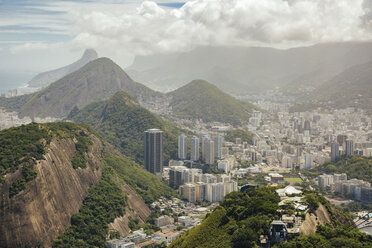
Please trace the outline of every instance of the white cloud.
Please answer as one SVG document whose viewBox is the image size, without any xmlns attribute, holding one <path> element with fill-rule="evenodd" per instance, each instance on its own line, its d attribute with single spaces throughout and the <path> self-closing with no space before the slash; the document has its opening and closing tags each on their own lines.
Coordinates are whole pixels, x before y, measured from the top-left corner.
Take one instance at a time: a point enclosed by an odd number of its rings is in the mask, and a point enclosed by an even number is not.
<svg viewBox="0 0 372 248">
<path fill-rule="evenodd" d="M 4 25 L 28 25 L 50 28 L 57 34 L 62 33 L 75 38 L 66 42 L 53 41 L 16 43 L 11 49 L 12 54 L 28 54 L 34 50 L 46 54 L 52 49 L 58 50 L 58 55 L 64 51 L 70 58 L 79 56 L 85 48 L 95 48 L 101 56 L 110 57 L 123 66 L 129 65 L 134 55 L 176 51 L 186 51 L 201 45 L 226 46 L 267 46 L 283 48 L 327 42 L 372 40 L 372 5 L 370 0 L 190 0 L 180 9 L 167 8 L 160 6 L 154 2 L 175 2 L 170 0 L 149 1 L 133 0 L 128 1 L 104 0 L 94 2 L 54 1 L 37 5 L 38 9 L 52 12 L 57 11 L 63 13 L 57 17 L 53 15 L 36 15 L 32 16 L 16 15 L 0 17 L 0 22 Z M 47 60 L 44 64 L 52 66 L 51 62 Z M 52 60 L 59 62 L 59 57 Z"/>
<path fill-rule="evenodd" d="M 13 54 L 26 52 L 31 51 L 35 51 L 39 50 L 40 51 L 54 49 L 58 49 L 65 46 L 65 44 L 61 42 L 60 43 L 56 43 L 38 42 L 26 42 L 19 45 L 12 46 L 10 49 L 10 50 Z"/>
<path fill-rule="evenodd" d="M 160 8 L 155 2 L 144 1 L 136 11 L 127 12 L 123 10 L 115 13 L 100 11 L 94 11 L 85 14 L 75 13 L 80 32 L 72 42 L 78 46 L 95 46 L 119 52 L 125 50 L 134 54 L 146 54 L 155 52 L 178 51 L 187 50 L 199 45 L 228 45 L 289 47 L 324 42 L 367 40 L 372 39 L 372 34 L 362 17 L 367 15 L 367 8 L 363 8 L 363 0 L 224 0 L 195 0 L 187 2 L 181 9 Z"/>
</svg>

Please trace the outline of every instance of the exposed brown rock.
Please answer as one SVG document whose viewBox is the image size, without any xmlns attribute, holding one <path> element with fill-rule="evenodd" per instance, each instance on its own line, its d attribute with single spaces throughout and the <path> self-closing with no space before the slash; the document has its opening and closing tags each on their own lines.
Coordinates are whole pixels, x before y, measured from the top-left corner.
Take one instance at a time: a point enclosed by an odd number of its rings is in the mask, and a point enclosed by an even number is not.
<svg viewBox="0 0 372 248">
<path fill-rule="evenodd" d="M 70 224 L 70 219 L 72 215 L 77 213 L 82 203 L 83 199 L 87 196 L 90 186 L 95 185 L 100 179 L 103 169 L 103 165 L 100 160 L 102 152 L 103 146 L 102 142 L 96 137 L 91 135 L 93 143 L 88 154 L 88 166 L 84 169 L 80 168 L 76 170 L 72 168 L 71 161 L 75 151 L 75 146 L 72 139 L 53 139 L 44 160 L 36 162 L 35 169 L 38 174 L 35 180 L 29 182 L 25 190 L 13 197 L 9 199 L 8 195 L 9 187 L 14 180 L 19 177 L 19 171 L 7 176 L 4 184 L 0 186 L 1 197 L 0 200 L 0 247 L 34 247 L 39 246 L 46 247 L 50 247 L 53 241 L 58 235 L 63 234 Z"/>
<path fill-rule="evenodd" d="M 316 215 L 307 213 L 306 216 L 305 220 L 302 224 L 300 228 L 300 232 L 305 235 L 307 235 L 312 234 L 316 232 L 317 225 L 321 225 L 332 222 L 331 221 L 331 220 L 328 212 L 324 205 L 320 204 L 317 210 L 316 209 L 315 214 Z"/>
<path fill-rule="evenodd" d="M 150 215 L 151 211 L 148 207 L 143 201 L 135 192 L 133 189 L 132 189 L 127 185 L 122 185 L 122 189 L 126 194 L 128 198 L 128 206 L 127 206 L 125 211 L 125 215 L 121 217 L 115 219 L 114 222 L 109 224 L 109 230 L 112 231 L 117 230 L 122 236 L 130 231 L 130 229 L 128 226 L 128 217 L 130 216 L 134 219 L 138 219 L 140 224 L 141 223 L 145 223 L 144 222 L 149 215 Z"/>
</svg>

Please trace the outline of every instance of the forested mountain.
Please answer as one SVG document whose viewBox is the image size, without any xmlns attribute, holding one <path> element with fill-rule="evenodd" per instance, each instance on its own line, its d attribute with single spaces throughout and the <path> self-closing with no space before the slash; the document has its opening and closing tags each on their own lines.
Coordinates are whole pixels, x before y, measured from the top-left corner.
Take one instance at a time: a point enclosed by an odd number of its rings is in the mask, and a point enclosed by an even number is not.
<svg viewBox="0 0 372 248">
<path fill-rule="evenodd" d="M 144 133 L 147 129 L 156 128 L 161 129 L 164 133 L 164 151 L 165 161 L 172 157 L 174 159 L 177 155 L 177 136 L 181 134 L 181 130 L 174 124 L 164 120 L 158 116 L 143 108 L 135 99 L 124 92 L 118 92 L 113 97 L 108 100 L 90 104 L 81 110 L 75 109 L 67 117 L 75 122 L 88 124 L 98 131 L 99 134 L 111 143 L 124 154 L 141 164 L 143 163 L 144 145 Z"/>
<path fill-rule="evenodd" d="M 159 94 L 154 91 L 141 84 L 135 82 L 117 65 L 111 60 L 107 58 L 100 58 L 89 63 L 80 69 L 66 76 L 40 91 L 32 94 L 9 99 L 5 98 L 0 100 L 0 106 L 19 112 L 20 116 L 41 117 L 56 117 L 61 118 L 66 117 L 74 106 L 81 108 L 91 103 L 108 99 L 114 95 L 118 91 L 125 91 L 135 98 L 139 97 L 142 99 L 149 99 Z"/>
<path fill-rule="evenodd" d="M 364 109 L 371 113 L 372 113 L 372 62 L 359 65 L 347 69 L 330 80 L 321 85 L 312 92 L 306 97 L 298 101 L 300 102 L 291 109 L 294 111 L 303 111 L 319 107 L 340 109 L 350 107 L 356 107 Z"/>
<path fill-rule="evenodd" d="M 170 197 L 174 195 L 173 190 L 163 183 L 156 177 L 128 158 L 122 155 L 109 144 L 94 133 L 89 127 L 70 123 L 61 123 L 39 124 L 34 123 L 23 126 L 0 131 L 0 159 L 1 163 L 0 200 L 1 211 L 0 220 L 0 247 L 50 247 L 54 241 L 54 247 L 106 247 L 106 238 L 108 234 L 108 225 L 114 221 L 125 221 L 129 215 L 143 223 L 151 212 L 145 203 L 149 204 L 161 196 Z M 122 235 L 130 230 L 124 222 L 120 226 L 125 227 L 118 230 Z"/>
<path fill-rule="evenodd" d="M 172 92 L 168 93 L 172 98 L 170 102 L 170 106 L 172 109 L 172 114 L 178 117 L 196 119 L 201 119 L 205 122 L 213 122 L 213 121 L 225 123 L 229 123 L 236 126 L 248 121 L 250 114 L 256 107 L 253 105 L 236 99 L 230 95 L 223 92 L 214 85 L 202 80 L 194 80 L 188 84 Z"/>
</svg>

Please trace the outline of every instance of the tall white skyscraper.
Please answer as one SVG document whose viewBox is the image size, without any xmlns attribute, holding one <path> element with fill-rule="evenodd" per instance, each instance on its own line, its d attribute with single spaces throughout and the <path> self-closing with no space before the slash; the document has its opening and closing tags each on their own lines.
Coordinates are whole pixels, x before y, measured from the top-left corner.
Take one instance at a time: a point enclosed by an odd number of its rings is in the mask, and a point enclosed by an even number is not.
<svg viewBox="0 0 372 248">
<path fill-rule="evenodd" d="M 218 135 L 214 137 L 214 151 L 215 149 L 214 153 L 216 154 L 214 154 L 216 159 L 221 159 L 222 157 L 222 137 Z"/>
<path fill-rule="evenodd" d="M 199 138 L 195 136 L 194 135 L 191 139 L 191 155 L 190 159 L 193 161 L 198 161 L 199 159 Z"/>
<path fill-rule="evenodd" d="M 205 151 L 206 155 L 205 153 L 206 158 L 205 159 L 206 164 L 210 164 L 208 165 L 214 164 L 215 159 L 214 150 L 214 142 L 212 140 L 208 140 L 207 142 L 206 140 L 205 147 Z"/>
<path fill-rule="evenodd" d="M 187 157 L 187 136 L 186 136 L 183 134 L 178 137 L 178 156 L 180 160 L 185 160 Z"/>
</svg>

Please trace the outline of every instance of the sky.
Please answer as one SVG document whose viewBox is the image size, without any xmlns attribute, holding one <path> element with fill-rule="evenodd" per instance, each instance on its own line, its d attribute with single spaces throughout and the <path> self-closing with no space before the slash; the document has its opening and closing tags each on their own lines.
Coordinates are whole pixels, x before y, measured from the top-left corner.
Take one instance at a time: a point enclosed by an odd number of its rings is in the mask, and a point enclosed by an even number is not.
<svg viewBox="0 0 372 248">
<path fill-rule="evenodd" d="M 189 51 L 198 46 L 258 46 L 273 47 L 282 49 L 328 42 L 359 41 L 372 41 L 372 0 L 190 0 L 186 1 L 168 0 L 145 1 L 137 0 L 81 0 L 77 1 L 37 0 L 0 0 L 0 90 L 25 83 L 38 73 L 60 67 L 71 63 L 80 58 L 85 48 L 94 48 L 100 56 L 110 57 L 124 68 L 130 65 L 136 55 Z"/>
</svg>

